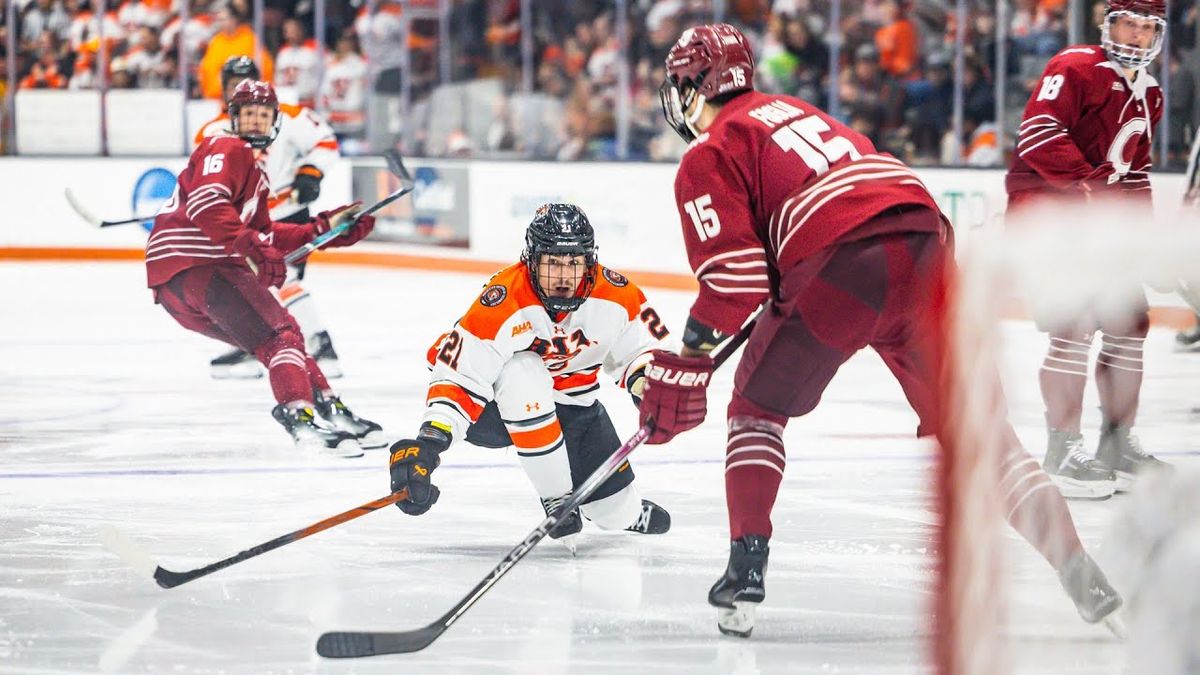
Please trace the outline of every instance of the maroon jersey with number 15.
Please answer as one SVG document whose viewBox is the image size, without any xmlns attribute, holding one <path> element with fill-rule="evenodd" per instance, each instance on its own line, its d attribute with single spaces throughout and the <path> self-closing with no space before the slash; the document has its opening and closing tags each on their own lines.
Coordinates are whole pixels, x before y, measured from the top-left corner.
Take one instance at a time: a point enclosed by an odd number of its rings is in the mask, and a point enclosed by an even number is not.
<svg viewBox="0 0 1200 675">
<path fill-rule="evenodd" d="M 1100 46 L 1076 46 L 1065 49 L 1049 61 L 1026 106 L 1006 184 L 1010 206 L 1035 198 L 1082 195 L 1095 185 L 1116 191 L 1134 192 L 1149 200 L 1152 132 L 1163 114 L 1163 98 L 1157 82 L 1146 70 L 1136 70 L 1136 78 L 1131 82 Z M 1103 166 L 1097 180 L 1083 183 L 1097 168 Z"/>
<path fill-rule="evenodd" d="M 149 288 L 160 286 L 185 269 L 208 265 L 246 266 L 244 259 L 227 248 L 236 236 L 247 227 L 266 233 L 272 229 L 267 200 L 270 191 L 266 174 L 247 142 L 235 136 L 216 136 L 204 140 L 193 152 L 185 169 L 180 173 L 174 195 L 160 211 L 147 243 L 146 262 Z"/>
<path fill-rule="evenodd" d="M 935 201 L 916 174 L 894 157 L 877 151 L 871 141 L 801 99 L 750 91 L 725 103 L 711 125 L 689 146 L 680 163 L 674 187 L 689 259 L 701 287 L 690 316 L 724 333 L 735 333 L 754 310 L 771 295 L 778 296 L 779 280 L 808 257 L 834 244 L 916 227 L 936 227 L 938 219 L 916 219 L 930 224 L 871 223 L 873 218 L 896 206 L 922 206 L 937 210 Z"/>
</svg>

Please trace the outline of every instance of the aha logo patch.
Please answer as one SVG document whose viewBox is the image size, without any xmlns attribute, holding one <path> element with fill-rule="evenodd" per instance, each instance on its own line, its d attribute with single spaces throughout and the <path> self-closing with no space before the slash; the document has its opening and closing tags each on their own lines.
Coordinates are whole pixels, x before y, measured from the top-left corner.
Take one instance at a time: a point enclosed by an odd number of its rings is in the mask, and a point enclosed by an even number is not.
<svg viewBox="0 0 1200 675">
<path fill-rule="evenodd" d="M 603 268 L 603 276 L 613 285 L 619 287 L 625 287 L 628 283 L 628 279 L 619 273 L 608 268 Z"/>
<path fill-rule="evenodd" d="M 485 306 L 490 307 L 495 307 L 502 303 L 507 296 L 507 290 L 505 286 L 497 284 L 488 287 L 482 293 L 480 297 L 480 303 Z"/>
</svg>

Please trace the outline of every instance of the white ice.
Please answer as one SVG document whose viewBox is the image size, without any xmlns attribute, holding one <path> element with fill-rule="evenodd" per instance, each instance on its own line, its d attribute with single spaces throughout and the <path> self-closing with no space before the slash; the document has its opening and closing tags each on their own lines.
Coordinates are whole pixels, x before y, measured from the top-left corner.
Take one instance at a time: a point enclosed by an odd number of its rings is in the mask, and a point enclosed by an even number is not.
<svg viewBox="0 0 1200 675">
<path fill-rule="evenodd" d="M 511 452 L 455 446 L 435 475 L 443 498 L 429 514 L 413 519 L 390 507 L 172 590 L 162 590 L 101 547 L 98 532 L 114 525 L 168 569 L 195 568 L 388 493 L 384 452 L 345 461 L 299 456 L 269 413 L 272 403 L 266 381 L 210 381 L 207 362 L 224 347 L 183 330 L 149 300 L 141 264 L 0 264 L 0 388 L 0 673 L 635 673 L 926 672 L 932 512 L 926 486 L 933 465 L 929 448 L 911 438 L 916 419 L 878 358 L 864 353 L 848 362 L 813 415 L 793 422 L 786 432 L 789 465 L 776 508 L 767 595 L 751 640 L 721 637 L 704 596 L 727 560 L 727 533 L 722 476 L 723 416 L 732 369 L 717 377 L 707 423 L 666 447 L 642 447 L 633 456 L 640 490 L 672 512 L 673 530 L 661 537 L 601 533 L 587 526 L 576 558 L 552 541 L 540 545 L 437 642 L 421 653 L 345 662 L 322 660 L 313 649 L 318 634 L 335 629 L 405 630 L 430 623 L 458 600 L 540 521 L 542 510 Z M 352 409 L 381 423 L 396 438 L 413 433 L 423 405 L 425 349 L 465 308 L 484 280 L 480 276 L 313 265 L 307 281 L 334 336 L 347 376 L 335 383 Z M 1008 557 L 1015 581 L 1008 629 L 1016 671 L 1024 673 L 1122 673 L 1124 650 L 1101 628 L 1082 623 L 1045 562 L 1013 535 Z M 1149 338 L 1140 432 L 1146 447 L 1167 460 L 1195 465 L 1200 357 L 1171 354 L 1171 333 L 1155 329 Z M 1029 324 L 1007 324 L 1010 404 L 1019 433 L 1039 457 L 1045 444 L 1035 375 L 1045 344 Z M 1087 545 L 1098 548 L 1118 499 L 1070 505 Z M 635 409 L 622 393 L 610 387 L 603 398 L 623 437 L 635 429 Z M 690 298 L 684 293 L 649 291 L 672 327 L 681 327 Z M 1097 424 L 1093 389 L 1084 425 Z"/>
</svg>

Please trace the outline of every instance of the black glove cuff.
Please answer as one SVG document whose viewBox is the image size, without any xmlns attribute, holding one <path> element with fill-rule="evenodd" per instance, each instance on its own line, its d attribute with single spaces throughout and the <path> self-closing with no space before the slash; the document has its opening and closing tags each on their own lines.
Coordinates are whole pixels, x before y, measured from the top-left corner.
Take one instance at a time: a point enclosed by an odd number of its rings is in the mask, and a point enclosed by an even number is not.
<svg viewBox="0 0 1200 675">
<path fill-rule="evenodd" d="M 417 435 L 417 440 L 427 441 L 432 443 L 434 448 L 439 454 L 448 449 L 452 441 L 452 435 L 448 432 L 436 426 L 429 422 L 425 422 L 421 427 Z"/>
<path fill-rule="evenodd" d="M 693 317 L 689 316 L 686 323 L 682 341 L 685 346 L 699 351 L 708 352 L 714 349 L 727 335 L 720 331 L 704 324 Z"/>
</svg>

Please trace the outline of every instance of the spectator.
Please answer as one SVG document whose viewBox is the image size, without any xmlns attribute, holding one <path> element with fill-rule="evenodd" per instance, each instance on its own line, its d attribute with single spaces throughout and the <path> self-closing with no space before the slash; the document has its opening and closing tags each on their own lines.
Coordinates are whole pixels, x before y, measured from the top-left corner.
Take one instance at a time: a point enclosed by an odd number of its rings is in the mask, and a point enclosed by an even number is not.
<svg viewBox="0 0 1200 675">
<path fill-rule="evenodd" d="M 914 75 L 919 61 L 918 35 L 915 26 L 907 17 L 907 0 L 883 0 L 880 4 L 880 9 L 885 19 L 884 25 L 875 34 L 875 43 L 880 55 L 880 65 L 885 72 L 898 79 L 908 79 Z"/>
<path fill-rule="evenodd" d="M 338 38 L 334 53 L 328 58 L 320 90 L 320 108 L 325 114 L 339 141 L 346 137 L 357 137 L 363 135 L 365 100 L 368 72 L 366 62 L 360 54 L 357 38 L 352 31 L 346 31 Z"/>
<path fill-rule="evenodd" d="M 220 74 L 221 69 L 226 60 L 235 56 L 248 56 L 256 61 L 264 78 L 268 81 L 273 80 L 274 64 L 271 56 L 256 38 L 252 29 L 246 22 L 243 16 L 231 6 L 217 11 L 217 21 L 218 31 L 209 42 L 199 66 L 199 83 L 202 97 L 220 100 L 223 95 Z"/>
<path fill-rule="evenodd" d="M 307 39 L 302 23 L 295 19 L 286 19 L 283 24 L 283 34 L 284 42 L 276 57 L 277 70 L 275 82 L 277 88 L 286 87 L 294 89 L 300 105 L 312 108 L 319 87 L 320 67 L 315 39 Z"/>
<path fill-rule="evenodd" d="M 373 4 L 374 12 L 369 11 L 373 3 L 364 3 L 355 22 L 355 27 L 360 43 L 360 47 L 375 79 L 373 85 L 376 91 L 391 93 L 399 93 L 401 86 L 401 77 L 400 66 L 404 58 L 403 22 L 401 16 L 401 6 L 390 0 L 378 0 Z"/>
<path fill-rule="evenodd" d="M 824 105 L 827 89 L 823 84 L 829 72 L 829 50 L 827 45 L 814 34 L 811 25 L 798 16 L 788 14 L 785 18 L 784 33 L 784 43 L 787 50 L 796 57 L 798 66 L 794 94 L 819 106 Z"/>
<path fill-rule="evenodd" d="M 217 29 L 213 17 L 209 14 L 207 0 L 190 0 L 188 20 L 185 27 L 181 15 L 175 14 L 167 23 L 161 34 L 161 42 L 168 51 L 174 51 L 177 57 L 182 52 L 193 70 L 201 60 L 208 42 Z"/>
<path fill-rule="evenodd" d="M 159 41 L 158 33 L 149 26 L 141 26 L 136 32 L 137 40 L 131 40 L 131 45 L 124 56 L 124 64 L 136 85 L 141 88 L 164 88 L 176 78 L 176 72 L 172 62 L 168 61 Z M 117 67 L 114 60 L 113 70 Z"/>
<path fill-rule="evenodd" d="M 1010 26 L 1010 33 L 1014 47 L 1018 52 L 1029 55 L 1051 57 L 1065 46 L 1065 24 L 1061 15 L 1056 13 L 1052 6 L 1038 6 L 1035 0 L 1016 0 Z"/>
<path fill-rule="evenodd" d="M 876 144 L 880 143 L 883 131 L 898 126 L 902 112 L 903 92 L 890 75 L 882 71 L 879 60 L 880 54 L 872 44 L 863 44 L 856 49 L 853 67 L 842 72 L 839 88 L 839 97 L 850 125 L 866 135 Z"/>
<path fill-rule="evenodd" d="M 33 50 L 33 41 L 43 33 L 50 33 L 61 43 L 69 38 L 71 23 L 70 15 L 64 9 L 60 0 L 38 0 L 28 6 L 21 22 L 21 47 L 25 50 Z"/>
<path fill-rule="evenodd" d="M 939 156 L 943 133 L 950 127 L 953 108 L 953 82 L 951 76 L 949 55 L 943 52 L 936 52 L 929 55 L 926 65 L 926 77 L 908 88 L 912 105 L 907 107 L 906 114 L 913 144 L 913 162 L 920 164 L 932 164 Z"/>
<path fill-rule="evenodd" d="M 67 78 L 59 71 L 56 52 L 52 49 L 44 47 L 38 52 L 38 57 L 31 67 L 29 74 L 20 81 L 19 88 L 24 89 L 59 89 L 67 87 Z"/>
</svg>

